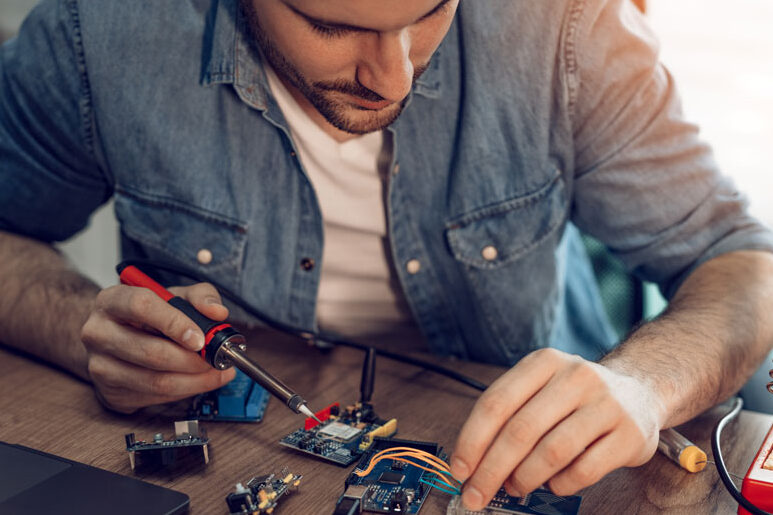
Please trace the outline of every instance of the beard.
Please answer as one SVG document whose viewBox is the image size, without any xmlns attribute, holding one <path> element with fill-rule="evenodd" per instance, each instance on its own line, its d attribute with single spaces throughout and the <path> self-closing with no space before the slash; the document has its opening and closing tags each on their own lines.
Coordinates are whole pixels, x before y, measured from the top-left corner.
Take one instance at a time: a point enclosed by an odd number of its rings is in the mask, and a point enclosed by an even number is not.
<svg viewBox="0 0 773 515">
<path fill-rule="evenodd" d="M 296 88 L 328 122 L 339 130 L 352 134 L 361 135 L 381 130 L 392 124 L 401 114 L 408 100 L 408 95 L 399 102 L 391 104 L 379 110 L 370 110 L 342 100 L 340 94 L 350 95 L 371 102 L 379 102 L 386 99 L 356 81 L 341 79 L 329 82 L 321 81 L 314 82 L 307 79 L 299 69 L 292 64 L 270 40 L 260 24 L 259 18 L 251 0 L 242 0 L 240 4 L 247 21 L 251 44 L 259 51 L 280 79 Z M 414 69 L 413 84 L 427 68 L 428 63 Z"/>
</svg>

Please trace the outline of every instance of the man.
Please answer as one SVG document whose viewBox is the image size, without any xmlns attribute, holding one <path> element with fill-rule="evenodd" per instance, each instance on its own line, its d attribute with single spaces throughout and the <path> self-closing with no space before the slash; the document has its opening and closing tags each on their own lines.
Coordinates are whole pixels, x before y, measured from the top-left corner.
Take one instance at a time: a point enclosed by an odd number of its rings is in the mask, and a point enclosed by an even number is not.
<svg viewBox="0 0 773 515">
<path fill-rule="evenodd" d="M 113 195 L 125 254 L 185 265 L 235 290 L 271 316 L 304 330 L 335 329 L 354 336 L 399 330 L 436 352 L 513 366 L 481 396 L 460 433 L 451 463 L 454 476 L 466 482 L 462 501 L 473 511 L 484 506 L 502 484 L 515 496 L 547 483 L 556 494 L 573 494 L 617 467 L 644 464 L 655 451 L 659 430 L 679 424 L 737 390 L 771 348 L 772 236 L 746 214 L 742 199 L 717 172 L 708 149 L 697 140 L 695 127 L 683 121 L 671 77 L 657 62 L 655 41 L 627 0 L 561 0 L 536 2 L 431 0 L 265 0 L 132 3 L 100 0 L 51 0 L 40 6 L 0 56 L 0 227 L 5 229 L 0 246 L 0 326 L 6 342 L 52 361 L 90 380 L 106 406 L 125 412 L 224 385 L 233 373 L 210 370 L 191 351 L 202 346 L 203 336 L 190 321 L 148 292 L 120 285 L 101 291 L 67 267 L 48 244 L 82 229 L 94 208 Z M 569 220 L 605 243 L 633 272 L 657 282 L 672 300 L 667 314 L 640 328 L 598 364 L 589 360 L 609 350 L 584 260 Z M 228 314 L 211 284 L 177 289 L 207 316 L 222 320 Z"/>
</svg>

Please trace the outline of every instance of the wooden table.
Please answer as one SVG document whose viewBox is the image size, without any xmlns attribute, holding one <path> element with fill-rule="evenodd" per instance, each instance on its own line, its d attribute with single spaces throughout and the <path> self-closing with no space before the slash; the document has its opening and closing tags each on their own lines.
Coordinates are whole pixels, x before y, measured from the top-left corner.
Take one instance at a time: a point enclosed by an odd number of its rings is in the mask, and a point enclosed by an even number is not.
<svg viewBox="0 0 773 515">
<path fill-rule="evenodd" d="M 118 415 L 105 411 L 95 398 L 91 386 L 67 374 L 4 348 L 0 350 L 0 440 L 20 444 L 126 475 L 132 475 L 124 442 L 124 433 L 135 432 L 138 438 L 150 439 L 156 433 L 173 434 L 173 422 L 182 418 L 177 412 L 181 406 L 154 407 L 132 415 Z M 204 422 L 210 438 L 210 465 L 172 478 L 161 475 L 140 476 L 149 481 L 187 493 L 191 498 L 192 514 L 226 514 L 225 498 L 237 482 L 246 482 L 250 477 L 280 471 L 284 466 L 304 475 L 300 490 L 282 501 L 276 514 L 331 514 L 351 467 L 343 468 L 289 450 L 276 444 L 281 437 L 302 425 L 303 420 L 272 399 L 261 424 Z M 712 467 L 699 474 L 687 474 L 658 453 L 649 463 L 639 468 L 618 470 L 582 493 L 582 514 L 680 513 L 735 513 L 736 506 Z M 466 386 L 414 367 L 379 358 L 373 403 L 379 416 L 399 418 L 398 437 L 437 442 L 449 450 L 454 444 L 455 436 L 479 393 Z M 250 350 L 266 367 L 306 397 L 312 409 L 318 410 L 338 400 L 343 405 L 357 401 L 363 353 L 341 347 L 325 353 L 298 341 L 252 343 Z M 770 426 L 773 417 L 744 411 L 725 431 L 723 449 L 730 471 L 743 476 Z M 680 428 L 685 435 L 708 452 L 711 429 L 722 412 L 715 410 Z M 502 372 L 502 368 L 449 360 L 433 360 L 488 383 Z M 421 515 L 444 514 L 449 496 L 433 491 L 423 509 Z"/>
</svg>

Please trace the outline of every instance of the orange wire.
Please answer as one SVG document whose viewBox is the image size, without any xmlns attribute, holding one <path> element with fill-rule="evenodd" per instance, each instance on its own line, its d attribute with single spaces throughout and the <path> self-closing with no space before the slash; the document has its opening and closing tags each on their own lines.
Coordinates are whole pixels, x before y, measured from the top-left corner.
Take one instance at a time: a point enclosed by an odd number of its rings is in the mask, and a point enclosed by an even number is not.
<svg viewBox="0 0 773 515">
<path fill-rule="evenodd" d="M 396 451 L 407 451 L 424 457 L 426 460 L 434 462 L 434 464 L 445 471 L 450 472 L 450 468 L 448 464 L 439 458 L 425 451 L 418 449 L 407 447 L 395 447 L 383 450 L 375 454 L 372 459 L 374 459 L 388 453 Z"/>
<path fill-rule="evenodd" d="M 450 468 L 447 463 L 433 455 L 422 450 L 408 447 L 394 447 L 376 453 L 372 458 L 367 468 L 362 471 L 355 471 L 356 476 L 363 477 L 372 471 L 377 463 L 385 459 L 390 459 L 407 463 L 434 474 L 440 473 L 442 476 L 461 483 L 450 475 Z M 410 457 L 424 462 L 436 468 L 434 470 L 430 469 L 402 457 Z M 442 474 L 445 472 L 449 474 Z"/>
<path fill-rule="evenodd" d="M 437 474 L 440 472 L 436 469 L 432 469 L 428 468 L 406 459 L 400 458 L 396 458 L 392 457 L 391 459 L 398 461 L 404 462 L 410 464 L 433 474 Z M 384 457 L 377 460 L 372 461 L 370 466 L 363 473 L 355 472 L 356 475 L 363 477 L 369 473 L 378 462 L 382 460 L 388 458 Z"/>
<path fill-rule="evenodd" d="M 434 460 L 427 459 L 427 456 L 420 454 L 417 449 L 407 448 L 392 448 L 380 452 L 374 455 L 371 459 L 369 466 L 363 474 L 366 474 L 370 472 L 375 464 L 383 459 L 405 456 L 412 457 L 425 462 L 437 468 L 445 471 L 447 466 L 444 462 L 440 461 L 441 465 Z M 399 450 L 403 449 L 408 452 L 393 452 Z"/>
</svg>

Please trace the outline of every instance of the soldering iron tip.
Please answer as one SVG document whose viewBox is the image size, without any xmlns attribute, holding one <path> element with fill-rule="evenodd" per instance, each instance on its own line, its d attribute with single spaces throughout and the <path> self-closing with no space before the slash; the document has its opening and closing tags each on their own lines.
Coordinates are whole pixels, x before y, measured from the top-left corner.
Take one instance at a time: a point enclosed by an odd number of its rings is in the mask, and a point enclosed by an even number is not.
<svg viewBox="0 0 773 515">
<path fill-rule="evenodd" d="M 323 422 L 322 421 L 318 419 L 312 411 L 304 404 L 303 404 L 298 407 L 300 412 L 309 417 L 314 419 L 316 421 L 321 424 Z"/>
</svg>

